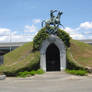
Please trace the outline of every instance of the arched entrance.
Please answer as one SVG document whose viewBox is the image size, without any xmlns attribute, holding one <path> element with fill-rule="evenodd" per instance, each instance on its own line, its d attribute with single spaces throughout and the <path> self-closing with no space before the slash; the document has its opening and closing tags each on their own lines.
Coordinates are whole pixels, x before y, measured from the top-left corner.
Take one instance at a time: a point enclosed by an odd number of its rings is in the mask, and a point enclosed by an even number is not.
<svg viewBox="0 0 92 92">
<path fill-rule="evenodd" d="M 56 45 L 52 43 L 52 44 L 49 45 L 46 51 L 46 70 L 49 71 L 60 71 L 60 54 L 59 50 Z"/>
<path fill-rule="evenodd" d="M 60 71 L 65 69 L 66 67 L 66 49 L 63 41 L 55 35 L 50 35 L 47 39 L 42 42 L 40 49 L 40 68 L 44 70 L 45 71 L 54 71 L 57 70 L 55 71 L 59 70 L 60 70 Z"/>
</svg>

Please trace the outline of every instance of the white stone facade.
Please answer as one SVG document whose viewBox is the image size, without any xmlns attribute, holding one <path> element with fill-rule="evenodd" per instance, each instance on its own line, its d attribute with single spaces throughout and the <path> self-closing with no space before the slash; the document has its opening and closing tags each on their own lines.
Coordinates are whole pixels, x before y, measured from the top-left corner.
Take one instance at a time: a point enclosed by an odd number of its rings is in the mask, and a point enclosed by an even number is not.
<svg viewBox="0 0 92 92">
<path fill-rule="evenodd" d="M 54 35 L 50 35 L 47 39 L 42 42 L 40 50 L 40 68 L 44 70 L 45 72 L 46 70 L 46 51 L 49 45 L 53 43 L 54 44 L 56 45 L 59 50 L 60 54 L 60 70 L 64 70 L 66 67 L 66 48 L 63 41 L 61 39 Z"/>
</svg>

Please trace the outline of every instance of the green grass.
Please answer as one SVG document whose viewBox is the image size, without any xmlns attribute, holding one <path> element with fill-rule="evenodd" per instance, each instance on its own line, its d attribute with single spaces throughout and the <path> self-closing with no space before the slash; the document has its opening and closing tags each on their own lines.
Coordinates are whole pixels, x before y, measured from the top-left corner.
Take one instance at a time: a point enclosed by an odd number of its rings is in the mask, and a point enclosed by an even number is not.
<svg viewBox="0 0 92 92">
<path fill-rule="evenodd" d="M 10 75 L 14 76 L 13 75 L 15 76 L 18 72 L 27 70 L 31 71 L 29 70 L 38 69 L 39 68 L 39 64 L 40 56 L 39 51 L 37 51 L 33 52 L 32 49 L 33 49 L 32 46 L 33 45 L 32 42 L 28 42 L 30 43 L 27 43 L 20 47 L 5 55 L 4 58 L 4 63 L 1 67 L 0 65 L 0 72 L 4 72 L 5 74 L 9 76 L 9 75 L 12 76 Z"/>
<path fill-rule="evenodd" d="M 35 72 L 38 74 L 43 74 L 45 72 L 41 69 L 39 69 Z"/>
<path fill-rule="evenodd" d="M 66 72 L 71 74 L 83 76 L 87 74 L 87 71 L 85 70 L 66 70 Z"/>
<path fill-rule="evenodd" d="M 18 77 L 26 77 L 30 76 L 30 72 L 26 71 L 22 72 L 19 72 L 17 76 Z"/>
<path fill-rule="evenodd" d="M 29 71 L 19 72 L 17 76 L 20 77 L 25 77 L 34 76 L 36 74 L 43 74 L 45 72 L 41 69 L 37 69 L 39 70 L 35 70 Z"/>
<path fill-rule="evenodd" d="M 89 45 L 85 43 L 75 40 L 71 40 L 71 45 L 69 49 L 68 48 L 68 53 L 71 53 L 73 58 L 75 59 L 72 61 L 77 61 L 75 62 L 83 67 L 92 67 L 92 45 Z"/>
</svg>

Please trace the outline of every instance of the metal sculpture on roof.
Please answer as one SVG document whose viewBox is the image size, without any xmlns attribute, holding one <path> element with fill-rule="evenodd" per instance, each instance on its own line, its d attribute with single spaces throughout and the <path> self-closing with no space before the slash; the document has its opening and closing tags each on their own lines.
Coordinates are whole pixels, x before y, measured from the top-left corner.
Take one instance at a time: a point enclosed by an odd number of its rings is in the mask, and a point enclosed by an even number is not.
<svg viewBox="0 0 92 92">
<path fill-rule="evenodd" d="M 43 28 L 43 23 L 45 23 L 46 31 L 50 34 L 55 34 L 57 30 L 59 27 L 60 24 L 63 28 L 65 27 L 61 24 L 60 20 L 61 16 L 63 13 L 63 12 L 55 10 L 51 10 L 50 13 L 50 19 L 49 19 L 42 21 L 42 26 Z M 58 12 L 56 17 L 54 14 L 56 12 Z"/>
</svg>

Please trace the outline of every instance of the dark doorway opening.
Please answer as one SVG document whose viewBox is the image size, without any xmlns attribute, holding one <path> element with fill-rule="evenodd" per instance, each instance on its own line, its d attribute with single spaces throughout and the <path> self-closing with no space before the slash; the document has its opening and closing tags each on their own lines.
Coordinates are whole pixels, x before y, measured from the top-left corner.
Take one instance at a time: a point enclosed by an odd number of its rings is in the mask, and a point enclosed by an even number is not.
<svg viewBox="0 0 92 92">
<path fill-rule="evenodd" d="M 60 71 L 60 54 L 59 50 L 55 44 L 52 44 L 48 46 L 46 53 L 46 70 L 49 71 Z"/>
</svg>

